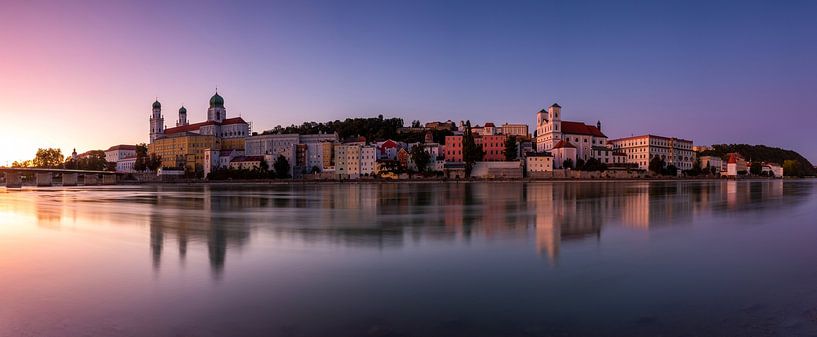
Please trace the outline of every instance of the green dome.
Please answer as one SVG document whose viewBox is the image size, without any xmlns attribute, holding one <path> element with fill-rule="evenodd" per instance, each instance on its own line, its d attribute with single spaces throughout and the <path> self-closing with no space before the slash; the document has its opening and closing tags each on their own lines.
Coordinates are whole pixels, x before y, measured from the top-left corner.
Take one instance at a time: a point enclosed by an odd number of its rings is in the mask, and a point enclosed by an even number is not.
<svg viewBox="0 0 817 337">
<path fill-rule="evenodd" d="M 161 107 L 161 105 L 159 101 L 157 99 L 153 104 L 153 106 L 152 104 L 153 109 L 160 109 Z"/>
<path fill-rule="evenodd" d="M 183 106 L 179 109 L 179 113 L 182 114 L 186 114 L 187 112 L 186 108 Z"/>
<path fill-rule="evenodd" d="M 223 107 L 224 105 L 224 99 L 216 92 L 211 98 L 209 102 L 211 108 L 214 107 Z"/>
</svg>

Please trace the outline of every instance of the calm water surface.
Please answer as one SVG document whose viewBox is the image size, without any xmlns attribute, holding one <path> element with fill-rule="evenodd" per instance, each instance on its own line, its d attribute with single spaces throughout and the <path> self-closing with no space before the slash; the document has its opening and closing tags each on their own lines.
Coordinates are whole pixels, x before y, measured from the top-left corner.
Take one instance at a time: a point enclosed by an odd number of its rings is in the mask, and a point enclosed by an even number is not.
<svg viewBox="0 0 817 337">
<path fill-rule="evenodd" d="M 0 190 L 0 336 L 601 336 L 817 336 L 817 183 L 810 181 L 777 181 L 408 184 L 368 184 L 285 186 L 165 186 Z"/>
</svg>

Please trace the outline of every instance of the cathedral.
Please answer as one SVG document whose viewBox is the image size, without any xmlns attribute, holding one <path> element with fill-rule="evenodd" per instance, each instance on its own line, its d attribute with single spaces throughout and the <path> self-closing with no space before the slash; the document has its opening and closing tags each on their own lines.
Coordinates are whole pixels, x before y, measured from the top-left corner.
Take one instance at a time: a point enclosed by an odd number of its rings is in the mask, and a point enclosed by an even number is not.
<svg viewBox="0 0 817 337">
<path fill-rule="evenodd" d="M 187 110 L 183 105 L 178 112 L 178 119 L 175 127 L 169 128 L 165 128 L 164 123 L 164 118 L 161 111 L 161 104 L 158 100 L 153 103 L 152 108 L 152 114 L 150 118 L 150 142 L 152 143 L 160 138 L 175 135 L 189 133 L 201 135 L 211 135 L 221 139 L 231 139 L 238 138 L 242 139 L 250 135 L 250 125 L 240 117 L 227 118 L 227 113 L 224 104 L 224 99 L 217 92 L 210 98 L 206 121 L 190 124 L 187 118 Z"/>
</svg>

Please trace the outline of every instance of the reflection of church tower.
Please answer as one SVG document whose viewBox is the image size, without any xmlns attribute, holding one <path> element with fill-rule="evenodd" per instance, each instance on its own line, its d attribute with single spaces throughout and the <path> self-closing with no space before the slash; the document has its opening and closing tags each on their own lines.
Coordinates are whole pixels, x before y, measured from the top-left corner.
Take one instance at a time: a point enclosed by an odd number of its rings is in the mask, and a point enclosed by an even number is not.
<svg viewBox="0 0 817 337">
<path fill-rule="evenodd" d="M 224 122 L 222 121 L 226 118 L 226 110 L 224 106 L 224 99 L 216 92 L 211 98 L 209 104 L 210 106 L 208 110 L 208 121 Z"/>
<path fill-rule="evenodd" d="M 161 222 L 158 218 L 154 218 L 156 219 L 151 219 L 150 226 L 150 245 L 153 265 L 154 269 L 158 270 L 160 266 L 161 260 L 161 253 L 162 255 L 164 237 L 163 226 Z M 158 215 L 153 215 L 150 217 L 158 217 Z"/>
<path fill-rule="evenodd" d="M 179 110 L 178 114 L 179 114 L 178 120 L 177 121 L 176 126 L 184 126 L 189 124 L 187 118 L 187 111 L 186 109 L 183 105 Z"/>
<path fill-rule="evenodd" d="M 161 114 L 161 104 L 157 99 L 152 106 L 152 114 L 150 118 L 150 141 L 153 142 L 164 133 L 164 120 Z"/>
</svg>

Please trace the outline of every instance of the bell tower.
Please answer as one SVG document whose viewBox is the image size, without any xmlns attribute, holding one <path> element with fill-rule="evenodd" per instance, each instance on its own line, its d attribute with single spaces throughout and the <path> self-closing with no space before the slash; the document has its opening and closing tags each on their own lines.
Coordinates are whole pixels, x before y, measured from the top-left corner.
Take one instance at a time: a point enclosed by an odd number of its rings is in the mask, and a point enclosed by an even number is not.
<svg viewBox="0 0 817 337">
<path fill-rule="evenodd" d="M 161 103 L 157 100 L 152 104 L 152 114 L 150 118 L 150 142 L 153 142 L 164 133 L 164 121 L 163 117 L 161 113 Z"/>
<path fill-rule="evenodd" d="M 189 124 L 187 118 L 187 111 L 186 109 L 183 105 L 179 110 L 178 114 L 179 114 L 178 120 L 176 124 L 177 128 L 179 126 L 184 126 Z"/>
</svg>

